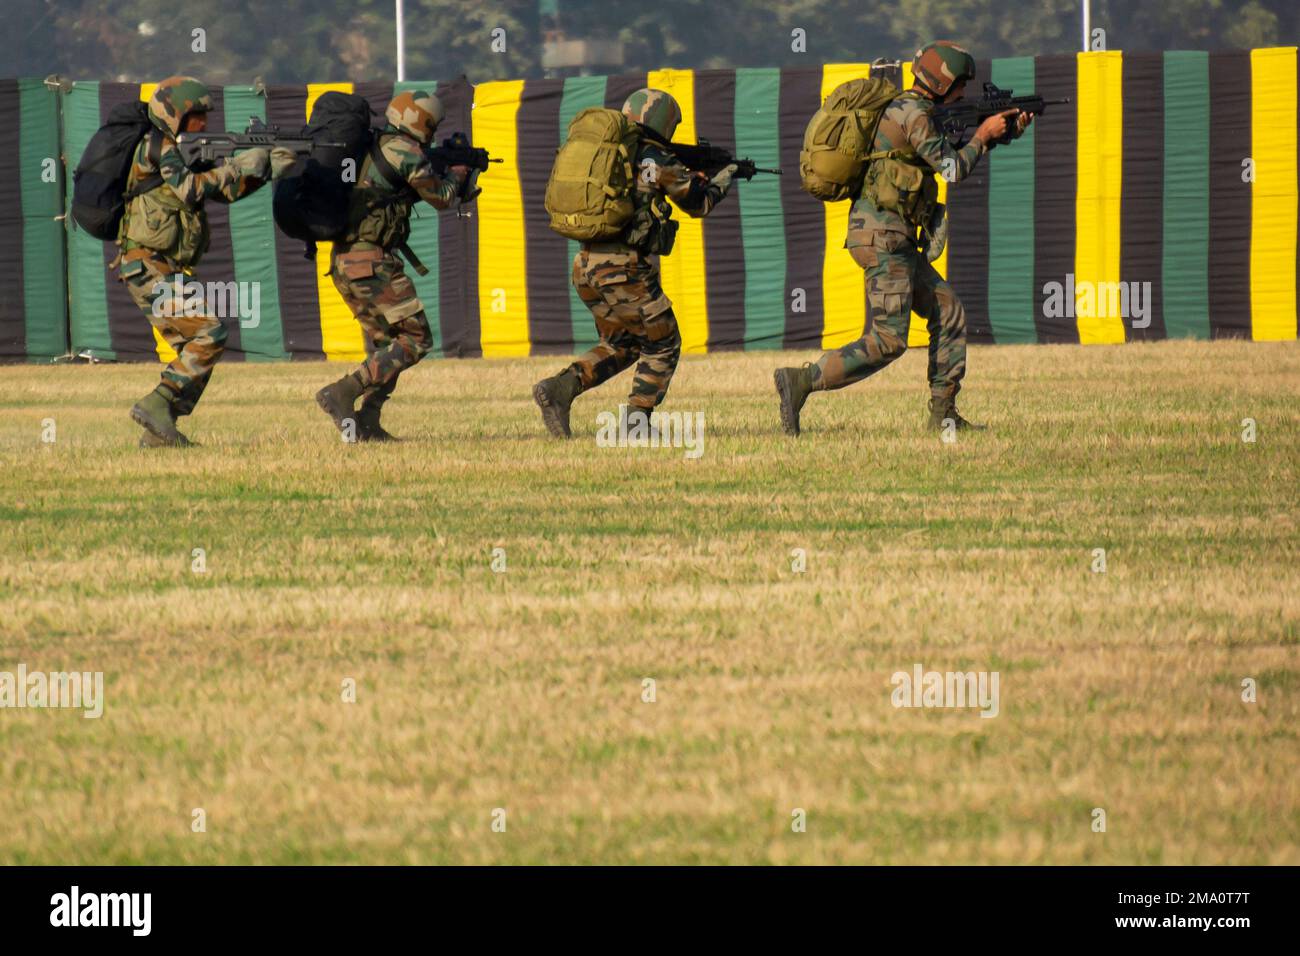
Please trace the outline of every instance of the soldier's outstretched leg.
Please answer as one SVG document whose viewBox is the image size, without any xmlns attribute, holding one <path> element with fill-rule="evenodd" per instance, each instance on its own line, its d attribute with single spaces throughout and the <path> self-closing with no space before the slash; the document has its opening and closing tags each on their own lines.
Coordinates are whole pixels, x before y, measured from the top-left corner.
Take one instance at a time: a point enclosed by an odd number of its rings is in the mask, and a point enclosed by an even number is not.
<svg viewBox="0 0 1300 956">
<path fill-rule="evenodd" d="M 371 355 L 352 372 L 316 393 L 316 401 L 346 436 L 350 426 L 357 440 L 374 440 L 379 410 L 391 394 L 400 373 L 419 362 L 432 348 L 433 338 L 422 304 L 396 255 L 377 249 L 354 249 L 336 246 L 331 271 L 335 286 L 375 346 Z M 370 393 L 378 400 L 365 413 L 371 436 L 364 439 L 355 405 L 358 398 Z"/>
<path fill-rule="evenodd" d="M 638 337 L 638 355 L 634 380 L 628 403 L 631 408 L 651 411 L 663 401 L 680 360 L 681 348 L 681 338 L 675 315 L 670 310 L 650 322 L 645 323 L 647 333 Z"/>
<path fill-rule="evenodd" d="M 654 434 L 650 416 L 655 408 L 663 401 L 679 361 L 681 348 L 680 332 L 673 314 L 670 310 L 653 325 L 662 338 L 652 340 L 644 336 L 638 337 L 637 366 L 632 390 L 622 416 L 625 423 L 619 426 L 621 431 L 634 427 L 645 427 L 648 434 Z M 637 418 L 644 418 L 644 423 L 638 423 Z"/>
<path fill-rule="evenodd" d="M 213 369 L 224 353 L 227 331 L 218 318 L 208 315 L 190 316 L 183 314 L 184 303 L 171 295 L 155 311 L 154 303 L 164 291 L 160 283 L 174 288 L 177 278 L 165 263 L 148 260 L 134 260 L 144 263 L 144 269 L 122 277 L 129 294 L 177 355 L 163 371 L 157 388 L 134 405 L 131 411 L 131 418 L 147 432 L 140 442 L 143 447 L 193 445 L 191 441 L 176 428 L 176 419 L 193 411 L 211 377 Z M 181 275 L 182 282 L 190 277 Z"/>
<path fill-rule="evenodd" d="M 550 433 L 556 437 L 571 437 L 570 411 L 573 400 L 581 393 L 602 383 L 632 365 L 638 355 L 629 334 L 622 330 L 616 330 L 558 374 L 536 383 L 533 389 L 533 396 L 541 411 L 544 423 Z"/>
<path fill-rule="evenodd" d="M 800 434 L 800 411 L 809 394 L 814 391 L 839 389 L 863 380 L 890 364 L 906 351 L 913 296 L 913 276 L 921 261 L 916 249 L 905 246 L 892 252 L 878 244 L 852 249 L 853 258 L 866 270 L 868 300 L 872 317 L 871 327 L 863 337 L 838 349 L 826 351 L 816 363 L 798 368 L 783 368 L 776 370 L 774 378 L 779 397 L 782 428 L 788 435 Z"/>
<path fill-rule="evenodd" d="M 963 306 L 950 285 L 928 263 L 918 271 L 915 297 L 916 311 L 926 317 L 929 335 L 928 376 L 931 392 L 928 427 L 940 430 L 949 419 L 955 428 L 963 430 L 984 430 L 987 426 L 970 423 L 957 412 L 955 402 L 966 368 L 966 320 Z"/>
<path fill-rule="evenodd" d="M 600 339 L 598 344 L 561 372 L 534 385 L 533 394 L 549 433 L 557 437 L 570 437 L 570 411 L 572 403 L 578 395 L 603 383 L 635 363 L 641 347 L 641 334 L 646 331 L 645 312 L 655 316 L 671 312 L 670 304 L 659 286 L 656 270 L 635 251 L 597 254 L 582 249 L 573 260 L 572 283 L 579 297 L 592 313 Z"/>
</svg>

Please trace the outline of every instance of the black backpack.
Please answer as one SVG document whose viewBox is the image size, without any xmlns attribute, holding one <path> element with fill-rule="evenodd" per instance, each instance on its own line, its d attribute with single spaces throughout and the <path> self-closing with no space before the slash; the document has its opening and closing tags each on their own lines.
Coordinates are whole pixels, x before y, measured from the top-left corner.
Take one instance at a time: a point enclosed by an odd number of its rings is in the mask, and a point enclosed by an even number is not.
<svg viewBox="0 0 1300 956">
<path fill-rule="evenodd" d="M 273 214 L 277 227 L 288 236 L 307 243 L 307 258 L 314 258 L 316 242 L 341 239 L 347 227 L 350 191 L 354 183 L 342 179 L 343 160 L 350 159 L 355 163 L 354 172 L 359 174 L 361 164 L 372 143 L 371 108 L 363 96 L 329 90 L 320 96 L 313 106 L 304 134 L 321 142 L 342 142 L 344 147 L 315 146 L 297 174 L 280 179 L 273 187 Z"/>
<path fill-rule="evenodd" d="M 142 139 L 154 130 L 146 104 L 142 102 L 118 104 L 110 111 L 106 124 L 97 131 L 87 145 L 75 170 L 71 213 L 75 222 L 89 234 L 102 241 L 115 241 L 127 200 L 162 185 L 162 175 L 151 176 L 128 192 L 126 186 L 135 150 Z M 155 164 L 161 151 L 161 137 L 151 136 L 150 148 Z"/>
</svg>

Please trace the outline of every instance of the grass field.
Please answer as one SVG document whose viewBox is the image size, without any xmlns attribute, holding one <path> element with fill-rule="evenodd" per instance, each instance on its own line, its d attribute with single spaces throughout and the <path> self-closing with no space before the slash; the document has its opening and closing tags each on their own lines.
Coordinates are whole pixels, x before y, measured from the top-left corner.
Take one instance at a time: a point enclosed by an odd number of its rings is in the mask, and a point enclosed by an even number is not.
<svg viewBox="0 0 1300 956">
<path fill-rule="evenodd" d="M 807 356 L 733 353 L 684 361 L 667 407 L 706 414 L 705 454 L 692 462 L 676 449 L 596 448 L 594 416 L 624 395 L 625 380 L 578 400 L 573 442 L 547 440 L 528 390 L 557 360 L 428 362 L 406 376 L 385 421 L 408 441 L 396 446 L 343 445 L 310 397 L 340 366 L 223 364 L 188 430 L 201 449 L 141 451 L 126 409 L 155 379 L 147 366 L 0 368 L 0 669 L 104 671 L 106 705 L 98 721 L 71 710 L 0 709 L 0 862 L 37 863 L 676 863 L 1300 863 L 1300 347 L 1221 342 L 973 349 L 962 412 L 993 430 L 946 444 L 924 429 L 924 354 L 914 351 L 872 382 L 810 400 L 799 441 L 779 434 L 770 370 Z M 1000 714 L 985 720 L 973 709 L 894 708 L 891 674 L 924 669 L 999 672 Z M 1242 702 L 1243 678 L 1257 681 L 1258 701 Z M 207 573 L 193 573 L 193 549 L 204 548 Z M 1093 808 L 1106 810 L 1106 833 L 1093 832 Z M 206 832 L 192 832 L 193 809 L 205 810 Z M 791 829 L 795 808 L 806 811 L 806 833 Z M 1106 549 L 1106 572 L 1093 572 L 1095 548 Z M 1244 418 L 1256 421 L 1256 441 L 1242 441 Z M 794 549 L 806 550 L 806 571 L 792 571 Z M 56 441 L 42 442 L 43 420 L 54 419 Z M 493 548 L 504 549 L 506 571 L 492 570 Z"/>
</svg>

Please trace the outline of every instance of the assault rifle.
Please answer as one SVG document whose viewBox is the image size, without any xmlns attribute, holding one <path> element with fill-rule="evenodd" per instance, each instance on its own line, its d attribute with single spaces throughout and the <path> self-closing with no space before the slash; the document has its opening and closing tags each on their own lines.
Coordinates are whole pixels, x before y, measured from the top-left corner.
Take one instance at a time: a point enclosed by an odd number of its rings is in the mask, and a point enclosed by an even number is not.
<svg viewBox="0 0 1300 956">
<path fill-rule="evenodd" d="M 933 112 L 934 120 L 955 147 L 970 139 L 966 132 L 975 130 L 984 120 L 993 115 L 1010 110 L 1016 110 L 1034 115 L 1042 114 L 1048 105 L 1070 103 L 1069 99 L 1056 99 L 1046 100 L 1037 95 L 1014 97 L 1011 89 L 1001 89 L 989 81 L 983 84 L 984 95 L 981 99 L 972 101 L 964 100 L 936 106 Z M 1009 117 L 1007 131 L 996 143 L 1009 144 L 1015 136 L 1014 118 Z"/>
<path fill-rule="evenodd" d="M 347 144 L 312 140 L 305 128 L 295 133 L 282 132 L 278 126 L 267 126 L 260 118 L 252 116 L 245 133 L 183 132 L 178 135 L 177 144 L 186 166 L 194 170 L 209 168 L 219 159 L 227 159 L 239 150 L 253 148 L 286 148 L 301 158 L 309 155 L 314 147 L 342 148 Z"/>
<path fill-rule="evenodd" d="M 458 132 L 443 140 L 441 146 L 425 148 L 424 152 L 438 176 L 444 176 L 451 166 L 463 165 L 469 168 L 469 174 L 457 194 L 461 205 L 471 202 L 483 191 L 477 186 L 478 174 L 487 170 L 489 163 L 502 163 L 501 158 L 491 159 L 486 149 L 473 147 L 464 132 Z"/>
<path fill-rule="evenodd" d="M 673 143 L 666 144 L 666 148 L 686 167 L 695 172 L 702 172 L 711 177 L 728 165 L 735 164 L 738 168 L 736 176 L 749 181 L 757 173 L 781 175 L 783 171 L 779 168 L 758 168 L 751 159 L 738 159 L 725 148 L 714 146 L 707 140 L 700 139 L 698 145 Z"/>
</svg>

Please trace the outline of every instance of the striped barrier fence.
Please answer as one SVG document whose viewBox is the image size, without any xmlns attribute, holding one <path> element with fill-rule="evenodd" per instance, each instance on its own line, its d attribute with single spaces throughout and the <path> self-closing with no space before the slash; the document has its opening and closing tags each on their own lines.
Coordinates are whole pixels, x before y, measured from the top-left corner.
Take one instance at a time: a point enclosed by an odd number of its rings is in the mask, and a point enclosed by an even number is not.
<svg viewBox="0 0 1300 956">
<path fill-rule="evenodd" d="M 1292 47 L 1229 52 L 1091 53 L 981 61 L 972 96 L 986 77 L 1002 87 L 1071 101 L 1049 109 L 1018 143 L 995 149 L 962 184 L 940 184 L 951 213 L 951 242 L 936 264 L 965 303 L 973 343 L 1109 343 L 1162 338 L 1296 339 L 1300 175 L 1297 162 L 1297 50 Z M 643 74 L 488 82 L 323 84 L 216 88 L 211 128 L 243 129 L 251 115 L 282 126 L 301 126 L 316 97 L 329 88 L 360 92 L 380 111 L 398 88 L 435 88 L 449 108 L 443 130 L 462 129 L 504 162 L 481 174 L 483 192 L 467 218 L 418 206 L 410 244 L 430 268 L 428 277 L 413 277 L 434 329 L 437 355 L 502 356 L 579 352 L 594 341 L 594 325 L 568 283 L 575 244 L 549 231 L 542 201 L 552 158 L 571 117 L 588 106 L 618 107 L 629 93 L 645 84 L 667 89 L 683 107 L 678 140 L 704 138 L 787 174 L 742 183 L 706 220 L 682 219 L 675 252 L 662 261 L 663 283 L 679 318 L 685 351 L 835 347 L 860 336 L 870 321 L 862 274 L 842 246 L 849 204 L 823 205 L 799 189 L 798 155 L 805 123 L 834 85 L 874 69 L 863 62 L 804 69 L 664 70 Z M 168 359 L 168 351 L 105 268 L 113 250 L 74 229 L 63 230 L 68 178 L 42 179 L 60 140 L 68 169 L 114 104 L 150 95 L 147 84 L 77 83 L 61 95 L 30 79 L 0 82 L 0 357 L 41 361 L 71 350 L 119 360 Z M 230 356 L 248 360 L 313 359 L 355 361 L 365 353 L 362 335 L 324 273 L 325 249 L 314 263 L 272 225 L 269 188 L 233 205 L 208 204 L 214 240 L 197 273 L 206 281 L 258 282 L 261 293 L 258 325 L 230 328 Z M 878 67 L 899 85 L 910 85 L 910 66 Z M 914 315 L 909 344 L 927 344 L 924 322 Z"/>
</svg>

